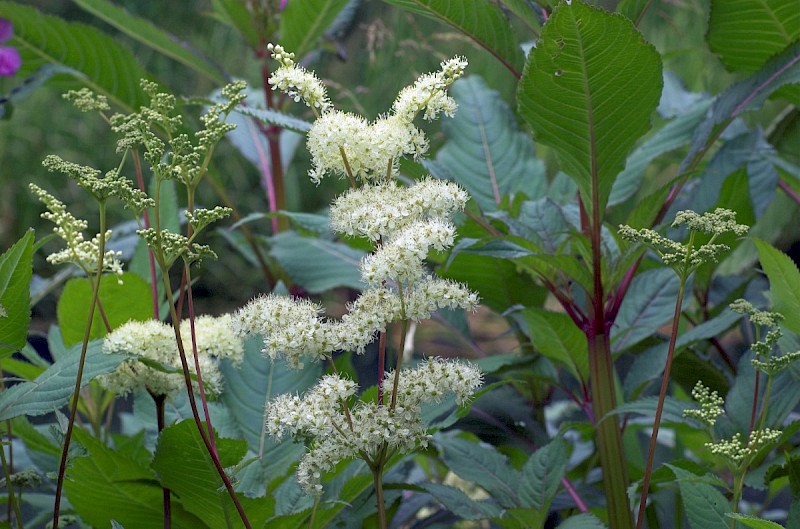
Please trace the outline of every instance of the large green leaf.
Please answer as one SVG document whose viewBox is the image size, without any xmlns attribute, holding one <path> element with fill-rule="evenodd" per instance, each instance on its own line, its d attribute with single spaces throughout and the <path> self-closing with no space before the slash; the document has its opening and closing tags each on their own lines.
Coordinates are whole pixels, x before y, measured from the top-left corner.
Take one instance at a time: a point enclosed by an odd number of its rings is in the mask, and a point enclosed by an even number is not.
<svg viewBox="0 0 800 529">
<path fill-rule="evenodd" d="M 53 364 L 34 380 L 14 385 L 0 395 L 0 421 L 22 415 L 40 415 L 52 412 L 67 404 L 74 388 L 80 355 L 81 345 L 77 344 L 71 348 Z M 101 341 L 97 340 L 89 343 L 82 380 L 83 384 L 87 384 L 95 377 L 112 371 L 128 357 L 123 355 L 103 353 Z"/>
<path fill-rule="evenodd" d="M 662 421 L 664 424 L 673 423 L 680 424 L 678 423 L 686 424 L 696 427 L 700 426 L 696 420 L 690 418 L 684 417 L 684 410 L 694 409 L 698 408 L 691 403 L 685 401 L 681 401 L 667 395 L 662 410 Z M 658 405 L 658 397 L 651 396 L 624 403 L 619 405 L 610 412 L 606 417 L 615 415 L 626 414 L 630 414 L 641 415 L 648 419 L 654 419 Z"/>
<path fill-rule="evenodd" d="M 701 477 L 679 467 L 670 464 L 666 465 L 673 471 L 678 481 L 685 511 L 691 527 L 697 529 L 729 529 L 729 521 L 725 514 L 730 508 L 730 504 L 722 494 L 715 488 L 707 483 L 703 482 Z"/>
<path fill-rule="evenodd" d="M 532 308 L 524 311 L 523 316 L 527 329 L 527 333 L 537 350 L 549 358 L 567 367 L 576 378 L 583 381 L 588 380 L 588 355 L 586 337 L 567 314 Z"/>
<path fill-rule="evenodd" d="M 313 49 L 317 41 L 334 21 L 338 15 L 348 4 L 350 0 L 305 0 L 296 2 L 288 2 L 280 17 L 280 42 L 288 52 L 295 52 L 300 58 Z"/>
<path fill-rule="evenodd" d="M 663 81 L 660 58 L 654 47 L 647 43 L 629 20 L 576 1 L 558 5 L 543 28 L 539 44 L 530 53 L 517 94 L 520 113 L 532 128 L 537 141 L 553 147 L 565 172 L 575 179 L 587 205 L 592 205 L 592 187 L 596 185 L 598 206 L 603 211 L 615 178 L 624 168 L 627 154 L 639 138 L 650 126 L 651 116 L 658 104 Z"/>
<path fill-rule="evenodd" d="M 228 527 L 239 528 L 243 525 L 199 434 L 194 420 L 188 419 L 164 429 L 160 434 L 155 456 L 151 467 L 159 474 L 162 483 L 176 494 L 184 508 L 213 527 Z M 239 463 L 247 451 L 247 442 L 240 440 L 217 438 L 216 445 L 222 466 L 228 467 Z M 253 527 L 262 527 L 266 520 L 272 513 L 273 506 L 263 498 L 249 498 L 240 496 L 239 499 Z"/>
<path fill-rule="evenodd" d="M 29 230 L 10 248 L 0 256 L 0 359 L 9 356 L 24 346 L 31 317 L 30 310 L 30 297 L 29 293 L 32 274 L 32 263 L 34 234 L 33 230 Z"/>
<path fill-rule="evenodd" d="M 75 440 L 87 450 L 89 456 L 72 459 L 64 487 L 65 494 L 85 522 L 95 527 L 109 527 L 112 519 L 128 527 L 159 527 L 163 526 L 162 489 L 153 470 L 126 455 L 116 452 L 81 429 L 75 429 Z M 198 518 L 188 513 L 173 498 L 172 513 L 172 524 L 177 529 L 200 529 L 210 527 Z"/>
<path fill-rule="evenodd" d="M 225 84 L 225 78 L 218 68 L 193 50 L 191 46 L 181 42 L 175 37 L 151 22 L 131 14 L 126 9 L 116 6 L 107 0 L 73 0 L 78 6 L 112 26 L 123 33 L 156 51 L 184 65 L 205 76 L 218 84 Z"/>
<path fill-rule="evenodd" d="M 123 283 L 119 284 L 116 274 L 101 277 L 99 297 L 104 311 L 112 330 L 132 319 L 144 321 L 152 317 L 152 304 L 150 287 L 138 274 L 124 273 L 122 277 Z M 70 346 L 79 342 L 83 339 L 92 299 L 92 282 L 86 278 L 74 278 L 67 282 L 57 305 L 58 319 L 65 345 Z M 103 338 L 107 332 L 104 322 L 98 310 L 95 310 L 91 330 L 90 339 Z"/>
<path fill-rule="evenodd" d="M 689 150 L 680 167 L 681 173 L 695 166 L 699 158 L 704 155 L 709 143 L 735 118 L 744 112 L 759 109 L 770 95 L 785 85 L 800 82 L 800 42 L 796 42 L 772 58 L 767 63 L 751 76 L 733 85 L 717 97 L 706 120 L 696 130 Z"/>
<path fill-rule="evenodd" d="M 342 286 L 358 289 L 365 287 L 360 277 L 359 264 L 364 252 L 351 248 L 345 244 L 312 237 L 304 237 L 292 232 L 283 232 L 270 239 L 272 246 L 269 253 L 272 258 L 276 259 L 292 280 L 311 293 L 319 293 Z"/>
<path fill-rule="evenodd" d="M 500 97 L 498 92 L 491 90 L 479 76 L 472 75 L 453 84 L 451 94 L 459 104 L 458 111 L 453 119 L 444 120 L 442 126 L 448 140 L 437 154 L 437 161 L 445 167 L 456 181 L 463 185 L 484 211 L 495 211 L 505 195 L 519 190 L 531 198 L 545 194 L 547 182 L 544 164 L 535 157 L 534 145 L 529 135 L 519 129 L 509 107 Z"/>
<path fill-rule="evenodd" d="M 592 514 L 585 513 L 574 516 L 571 516 L 558 526 L 559 529 L 605 529 L 608 527 L 599 519 Z"/>
<path fill-rule="evenodd" d="M 759 254 L 761 265 L 769 280 L 773 306 L 774 310 L 783 314 L 784 318 L 782 325 L 793 332 L 800 334 L 800 273 L 796 264 L 785 254 L 768 243 L 758 239 L 753 239 Z"/>
<path fill-rule="evenodd" d="M 435 442 L 441 451 L 443 460 L 449 469 L 468 481 L 473 481 L 488 492 L 505 508 L 519 507 L 520 503 L 518 488 L 519 472 L 510 466 L 506 457 L 490 445 L 476 443 L 463 438 L 442 436 L 434 436 Z"/>
<path fill-rule="evenodd" d="M 14 37 L 7 43 L 18 48 L 24 64 L 20 75 L 25 75 L 48 63 L 60 65 L 71 69 L 76 82 L 67 84 L 73 87 L 84 85 L 95 91 L 108 97 L 110 101 L 126 111 L 131 111 L 146 103 L 146 96 L 139 86 L 140 79 L 147 77 L 147 73 L 129 50 L 93 27 L 78 23 L 67 22 L 55 16 L 44 15 L 34 8 L 10 2 L 1 2 L 0 7 L 0 17 L 8 19 L 14 24 Z"/>
<path fill-rule="evenodd" d="M 717 54 L 729 70 L 750 73 L 755 72 L 771 57 L 784 49 L 800 37 L 800 6 L 796 0 L 711 0 L 707 39 L 711 50 Z"/>
<path fill-rule="evenodd" d="M 538 510 L 546 517 L 548 509 L 559 487 L 566 470 L 569 457 L 566 444 L 561 437 L 557 437 L 545 446 L 540 448 L 533 454 L 522 468 L 520 473 L 521 477 L 519 488 L 520 499 L 523 506 Z"/>
<path fill-rule="evenodd" d="M 478 501 L 471 498 L 459 489 L 444 484 L 432 483 L 423 483 L 419 485 L 453 513 L 466 520 L 480 520 L 500 516 L 503 510 L 497 505 L 492 503 Z"/>
<path fill-rule="evenodd" d="M 453 1 L 447 0 L 385 0 L 386 2 L 423 15 L 440 20 L 452 26 L 465 34 L 493 55 L 518 77 L 523 58 L 522 52 L 503 12 L 496 3 L 488 0 Z"/>
<path fill-rule="evenodd" d="M 742 523 L 743 525 L 757 529 L 785 529 L 781 525 L 772 521 L 756 517 L 756 516 L 747 515 L 739 513 L 725 513 L 729 518 L 734 519 Z"/>
</svg>

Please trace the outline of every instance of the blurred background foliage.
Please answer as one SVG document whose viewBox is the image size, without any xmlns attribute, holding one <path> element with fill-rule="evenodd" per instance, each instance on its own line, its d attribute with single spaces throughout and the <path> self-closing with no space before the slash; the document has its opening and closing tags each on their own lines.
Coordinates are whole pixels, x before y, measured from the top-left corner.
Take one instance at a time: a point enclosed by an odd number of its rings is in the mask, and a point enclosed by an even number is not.
<svg viewBox="0 0 800 529">
<path fill-rule="evenodd" d="M 323 50 L 313 54 L 307 64 L 330 86 L 330 95 L 338 108 L 374 117 L 388 110 L 397 91 L 414 80 L 419 74 L 437 69 L 440 61 L 455 54 L 465 54 L 470 61 L 469 74 L 479 75 L 513 107 L 516 80 L 497 60 L 460 33 L 439 21 L 408 13 L 377 0 L 355 2 L 357 11 L 350 24 L 326 41 Z M 106 170 L 118 164 L 113 135 L 99 118 L 82 114 L 61 99 L 63 87 L 54 79 L 17 104 L 0 123 L 0 248 L 8 247 L 32 226 L 42 238 L 52 228 L 38 216 L 43 209 L 27 190 L 28 181 L 57 192 L 77 216 L 92 219 L 91 206 L 75 185 L 58 175 L 49 175 L 40 164 L 47 154 L 56 154 L 68 160 Z M 694 92 L 717 93 L 736 79 L 709 50 L 704 41 L 708 3 L 701 0 L 655 0 L 639 28 L 664 57 L 665 67 Z M 254 90 L 260 90 L 261 62 L 237 31 L 213 18 L 211 1 L 176 0 L 171 2 L 149 1 L 115 2 L 134 15 L 154 22 L 208 58 L 231 77 L 246 79 Z M 148 73 L 179 96 L 206 96 L 219 87 L 207 78 L 125 36 L 72 3 L 34 0 L 27 3 L 48 14 L 96 26 L 132 50 Z M 236 252 L 227 250 L 222 236 L 209 243 L 225 258 L 207 264 L 197 289 L 198 297 L 213 292 L 215 307 L 203 307 L 206 312 L 219 312 L 238 305 L 262 290 L 263 277 Z M 242 214 L 267 211 L 267 201 L 258 170 L 228 142 L 223 142 L 215 155 L 213 173 Z M 344 188 L 345 182 L 326 180 L 317 188 L 305 177 L 310 162 L 305 148 L 297 148 L 285 177 L 288 210 L 314 212 L 325 209 L 333 196 Z M 649 168 L 642 196 L 669 176 L 680 159 L 680 154 L 663 157 Z M 776 147 L 788 159 L 799 163 L 800 128 L 796 124 Z M 432 155 L 444 141 L 439 122 L 423 125 L 431 140 Z M 200 186 L 199 204 L 211 205 L 221 203 L 211 186 Z M 552 174 L 557 166 L 554 156 L 546 147 L 536 147 Z M 767 107 L 763 112 L 749 116 L 766 127 L 776 114 Z M 796 215 L 796 205 L 780 196 L 783 217 L 789 219 Z M 38 253 L 35 269 L 45 277 L 55 273 Z M 306 108 L 289 101 L 282 110 L 310 118 Z M 53 299 L 35 307 L 46 321 L 52 314 Z M 269 219 L 261 219 L 249 224 L 256 232 L 269 233 Z M 519 33 L 529 37 L 527 45 L 532 45 L 537 36 L 535 28 L 519 27 Z M 0 93 L 8 93 L 10 79 L 0 79 Z M 191 106 L 185 114 L 195 120 L 200 108 Z M 594 3 L 613 10 L 617 2 L 607 1 Z"/>
</svg>

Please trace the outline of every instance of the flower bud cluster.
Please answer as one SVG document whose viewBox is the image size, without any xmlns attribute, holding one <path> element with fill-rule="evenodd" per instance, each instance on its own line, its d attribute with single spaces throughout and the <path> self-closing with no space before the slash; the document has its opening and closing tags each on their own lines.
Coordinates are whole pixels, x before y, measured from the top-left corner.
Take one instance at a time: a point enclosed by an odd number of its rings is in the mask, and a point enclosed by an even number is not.
<svg viewBox="0 0 800 529">
<path fill-rule="evenodd" d="M 712 443 L 706 443 L 705 445 L 713 454 L 722 456 L 733 464 L 738 466 L 757 453 L 761 449 L 777 440 L 781 435 L 782 431 L 766 428 L 759 430 L 754 430 L 751 434 L 746 444 L 742 439 L 742 436 L 738 433 L 734 434 L 731 438 Z"/>
<path fill-rule="evenodd" d="M 88 275 L 97 272 L 100 249 L 100 233 L 90 240 L 84 240 L 83 230 L 88 227 L 88 223 L 84 220 L 77 219 L 69 213 L 63 203 L 39 187 L 34 184 L 30 184 L 30 189 L 49 210 L 40 215 L 55 224 L 54 232 L 67 243 L 67 247 L 48 256 L 47 261 L 55 265 L 69 263 L 76 265 Z M 107 271 L 121 277 L 123 272 L 122 264 L 119 258 L 122 253 L 108 250 L 104 252 L 102 263 L 102 271 Z M 111 230 L 106 230 L 104 236 L 107 241 L 111 236 Z"/>
<path fill-rule="evenodd" d="M 356 393 L 356 384 L 337 375 L 327 375 L 302 398 L 296 395 L 281 395 L 267 405 L 266 426 L 271 435 L 280 437 L 286 434 L 310 444 L 310 450 L 302 459 L 297 470 L 298 481 L 308 492 L 321 493 L 321 475 L 341 461 L 358 457 L 376 460 L 379 450 L 387 449 L 394 453 L 405 453 L 419 446 L 426 446 L 428 437 L 420 417 L 421 404 L 439 402 L 447 395 L 453 393 L 459 403 L 465 403 L 482 383 L 482 374 L 478 368 L 463 362 L 428 359 L 416 367 L 400 373 L 396 403 L 394 408 L 370 402 L 358 401 L 350 413 L 345 406 Z M 390 395 L 394 373 L 387 373 L 383 383 L 384 391 Z"/>
<path fill-rule="evenodd" d="M 692 396 L 700 405 L 701 409 L 687 409 L 682 414 L 686 417 L 697 419 L 709 427 L 713 427 L 716 423 L 716 419 L 724 413 L 724 399 L 718 395 L 717 391 L 712 391 L 707 387 L 703 385 L 701 381 L 698 381 L 692 391 Z"/>
<path fill-rule="evenodd" d="M 686 244 L 682 244 L 667 238 L 650 229 L 642 229 L 638 230 L 625 225 L 620 225 L 618 232 L 620 237 L 631 242 L 637 242 L 647 245 L 657 252 L 665 264 L 673 268 L 681 275 L 686 276 L 703 264 L 718 261 L 720 255 L 730 249 L 727 245 L 714 242 L 717 237 L 726 233 L 732 233 L 737 236 L 743 236 L 750 228 L 735 222 L 735 212 L 720 207 L 711 212 L 706 212 L 701 215 L 689 210 L 678 212 L 674 221 L 672 227 L 686 226 L 692 234 Z M 695 248 L 693 241 L 695 232 L 712 236 L 710 240 Z"/>
<path fill-rule="evenodd" d="M 332 106 L 327 96 L 325 86 L 313 73 L 309 72 L 294 62 L 294 53 L 289 53 L 280 45 L 267 44 L 267 49 L 272 53 L 272 57 L 280 63 L 280 67 L 270 75 L 268 82 L 275 90 L 280 90 L 284 92 L 296 102 L 303 100 L 305 104 L 321 113 L 327 112 Z"/>
<path fill-rule="evenodd" d="M 106 336 L 103 348 L 105 352 L 131 355 L 133 357 L 121 363 L 114 372 L 99 377 L 100 383 L 107 389 L 123 396 L 139 388 L 145 389 L 154 395 L 172 396 L 183 388 L 184 380 L 177 343 L 172 327 L 155 320 L 143 321 L 131 321 L 122 325 Z M 216 394 L 222 390 L 222 377 L 217 364 L 217 359 L 228 358 L 235 364 L 241 363 L 244 353 L 243 341 L 232 332 L 230 315 L 219 317 L 201 316 L 195 320 L 195 332 L 199 365 L 206 391 Z M 180 327 L 190 372 L 196 374 L 191 352 L 191 331 L 188 320 L 183 320 Z"/>
</svg>

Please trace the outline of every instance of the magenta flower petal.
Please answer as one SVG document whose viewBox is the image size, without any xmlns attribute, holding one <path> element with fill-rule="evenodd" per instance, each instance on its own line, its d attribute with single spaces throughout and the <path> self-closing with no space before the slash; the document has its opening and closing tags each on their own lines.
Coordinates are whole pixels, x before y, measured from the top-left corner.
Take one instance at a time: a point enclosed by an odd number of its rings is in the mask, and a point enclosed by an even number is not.
<svg viewBox="0 0 800 529">
<path fill-rule="evenodd" d="M 11 21 L 0 17 L 0 43 L 5 41 L 9 39 L 13 36 L 13 25 Z"/>
<path fill-rule="evenodd" d="M 288 3 L 288 0 L 280 0 L 279 9 L 281 11 L 283 11 L 286 7 Z"/>
<path fill-rule="evenodd" d="M 15 48 L 9 47 L 0 47 L 0 76 L 14 76 L 19 69 L 22 61 L 19 53 Z"/>
</svg>

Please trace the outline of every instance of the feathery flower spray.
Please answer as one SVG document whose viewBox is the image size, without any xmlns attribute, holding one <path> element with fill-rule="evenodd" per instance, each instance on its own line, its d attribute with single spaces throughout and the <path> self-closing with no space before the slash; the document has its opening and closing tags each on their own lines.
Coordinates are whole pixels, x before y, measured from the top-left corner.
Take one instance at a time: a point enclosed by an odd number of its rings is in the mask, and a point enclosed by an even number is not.
<svg viewBox="0 0 800 529">
<path fill-rule="evenodd" d="M 443 62 L 440 71 L 421 76 L 417 82 L 401 91 L 388 114 L 372 121 L 334 109 L 319 78 L 294 63 L 294 55 L 275 44 L 268 47 L 280 65 L 268 81 L 272 87 L 305 104 L 318 116 L 307 136 L 307 147 L 312 156 L 311 180 L 317 183 L 328 174 L 348 179 L 351 189 L 334 200 L 330 210 L 331 229 L 346 236 L 366 237 L 376 245 L 375 251 L 362 260 L 360 270 L 366 288 L 340 320 L 325 319 L 320 307 L 306 300 L 268 295 L 255 299 L 234 316 L 234 325 L 240 335 L 257 334 L 263 337 L 263 353 L 273 358 L 283 356 L 291 366 L 299 367 L 308 359 L 330 358 L 335 350 L 349 350 L 363 355 L 366 347 L 393 322 L 423 321 L 440 308 L 475 309 L 479 298 L 464 285 L 432 276 L 425 269 L 424 260 L 431 248 L 441 251 L 453 245 L 456 232 L 450 217 L 464 208 L 469 195 L 456 184 L 427 177 L 405 188 L 396 182 L 401 156 L 420 157 L 428 150 L 427 138 L 412 122 L 418 114 L 430 121 L 443 113 L 452 116 L 458 105 L 447 93 L 447 87 L 462 75 L 467 61 L 459 57 Z M 322 493 L 322 476 L 340 461 L 356 458 L 366 461 L 374 475 L 381 527 L 387 526 L 382 494 L 382 473 L 389 458 L 427 444 L 427 433 L 419 415 L 422 403 L 439 401 L 448 394 L 455 394 L 460 405 L 466 403 L 483 381 L 480 369 L 466 362 L 428 359 L 412 369 L 401 370 L 402 354 L 394 370 L 381 375 L 378 402 L 357 401 L 357 384 L 334 373 L 326 376 L 304 396 L 281 395 L 266 406 L 266 426 L 273 436 L 289 435 L 306 443 L 309 450 L 298 465 L 297 479 L 309 493 Z"/>
</svg>

